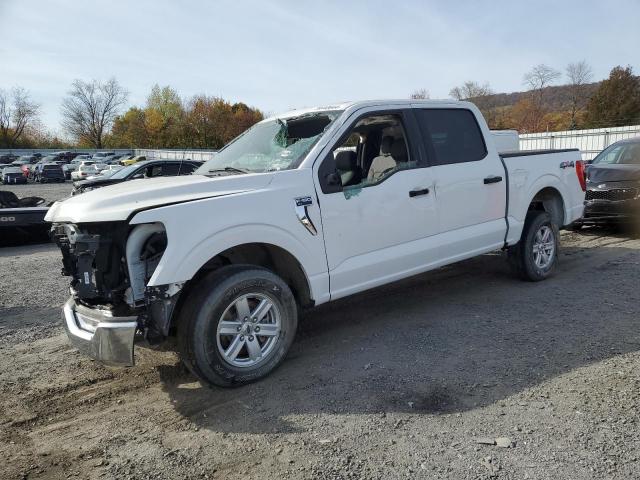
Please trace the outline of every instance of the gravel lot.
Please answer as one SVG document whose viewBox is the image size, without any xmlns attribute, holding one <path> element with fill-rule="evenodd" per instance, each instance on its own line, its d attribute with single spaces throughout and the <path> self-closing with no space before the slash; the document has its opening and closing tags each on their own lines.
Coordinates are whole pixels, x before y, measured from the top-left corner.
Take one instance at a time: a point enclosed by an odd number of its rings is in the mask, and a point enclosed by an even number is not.
<svg viewBox="0 0 640 480">
<path fill-rule="evenodd" d="M 49 183 L 45 184 L 33 183 L 32 182 L 22 185 L 4 185 L 0 184 L 0 190 L 13 191 L 19 198 L 33 196 L 41 197 L 45 199 L 47 204 L 59 200 L 66 198 L 70 195 L 73 187 L 71 181 L 67 181 L 64 183 Z"/>
<path fill-rule="evenodd" d="M 70 347 L 59 325 L 59 307 L 66 295 L 66 280 L 59 276 L 60 256 L 51 244 L 0 249 L 0 458 L 4 458 L 1 478 L 104 478 L 345 479 L 349 478 L 500 479 L 640 479 L 640 318 L 640 241 L 619 233 L 596 230 L 563 234 L 563 251 L 557 276 L 545 282 L 533 284 L 514 280 L 499 254 L 487 255 L 317 308 L 305 314 L 293 350 L 281 368 L 260 383 L 231 390 L 203 388 L 183 369 L 173 353 L 137 349 L 138 366 L 128 369 L 110 369 L 92 362 Z"/>
</svg>

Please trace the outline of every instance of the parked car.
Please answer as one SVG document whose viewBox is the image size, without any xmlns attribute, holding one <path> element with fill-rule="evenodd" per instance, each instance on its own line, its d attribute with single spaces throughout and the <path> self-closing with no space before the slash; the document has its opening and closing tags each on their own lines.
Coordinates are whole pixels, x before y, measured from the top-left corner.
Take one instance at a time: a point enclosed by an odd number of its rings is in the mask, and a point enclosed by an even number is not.
<svg viewBox="0 0 640 480">
<path fill-rule="evenodd" d="M 27 178 L 23 174 L 21 168 L 17 166 L 8 165 L 3 167 L 1 171 L 3 184 L 27 184 Z"/>
<path fill-rule="evenodd" d="M 123 169 L 125 167 L 119 164 L 109 164 L 104 168 L 99 171 L 99 174 L 103 176 L 108 176 L 113 174 L 118 171 Z"/>
<path fill-rule="evenodd" d="M 586 190 L 584 217 L 573 225 L 577 230 L 586 224 L 633 223 L 640 225 L 640 136 L 632 139 L 623 140 L 612 144 L 595 157 L 586 168 Z"/>
<path fill-rule="evenodd" d="M 40 159 L 34 164 L 29 166 L 29 175 L 28 173 L 29 178 L 34 179 L 35 177 L 36 170 L 41 170 L 42 166 L 46 164 L 56 164 L 58 161 L 58 157 L 54 155 L 49 155 Z"/>
<path fill-rule="evenodd" d="M 109 155 L 99 159 L 100 163 L 109 164 L 115 159 L 120 157 L 116 155 Z"/>
<path fill-rule="evenodd" d="M 179 178 L 159 178 L 113 185 L 53 204 L 47 216 L 64 259 L 64 274 L 71 277 L 71 296 L 63 308 L 66 329 L 72 342 L 90 355 L 109 364 L 130 365 L 134 362 L 134 340 L 138 331 L 151 343 L 159 344 L 175 334 L 183 363 L 203 382 L 222 386 L 240 385 L 264 377 L 283 361 L 295 336 L 299 309 L 317 305 L 487 252 L 506 248 L 510 264 L 519 277 L 535 282 L 550 277 L 557 266 L 560 229 L 583 216 L 584 188 L 579 150 L 498 153 L 491 134 L 479 110 L 469 102 L 400 100 L 351 103 L 295 112 L 263 120 L 233 141 L 191 175 Z"/>
<path fill-rule="evenodd" d="M 67 164 L 68 165 L 63 166 L 63 171 L 67 180 L 71 179 L 71 173 L 78 168 L 79 165 L 84 161 L 88 161 L 91 156 L 87 154 L 81 154 L 76 157 Z"/>
<path fill-rule="evenodd" d="M 1 155 L 0 156 L 0 165 L 6 165 L 10 164 L 15 161 L 18 157 L 16 155 L 10 154 L 3 154 Z"/>
<path fill-rule="evenodd" d="M 105 158 L 102 163 L 105 163 L 109 165 L 112 164 L 116 164 L 121 165 L 120 162 L 122 159 L 126 159 L 130 157 L 129 155 L 117 154 Z"/>
<path fill-rule="evenodd" d="M 36 157 L 35 155 L 24 155 L 19 157 L 11 163 L 13 165 L 17 166 L 28 165 L 36 164 L 40 157 Z"/>
<path fill-rule="evenodd" d="M 78 167 L 77 169 L 71 172 L 71 180 L 75 182 L 75 181 L 79 181 L 84 179 L 91 175 L 95 175 L 98 171 L 95 165 L 97 165 L 92 161 L 83 161 Z"/>
<path fill-rule="evenodd" d="M 78 152 L 66 151 L 59 151 L 61 152 L 56 152 L 52 155 L 63 161 L 66 163 L 68 163 L 79 155 L 79 153 Z"/>
<path fill-rule="evenodd" d="M 91 159 L 97 162 L 101 162 L 106 158 L 115 155 L 115 152 L 97 152 L 92 155 Z"/>
<path fill-rule="evenodd" d="M 121 165 L 127 166 L 140 162 L 147 160 L 146 156 L 142 155 L 138 155 L 140 156 L 134 156 L 130 158 L 123 160 L 119 161 Z"/>
<path fill-rule="evenodd" d="M 74 195 L 105 186 L 137 179 L 184 175 L 189 175 L 201 165 L 201 162 L 192 161 L 166 160 L 152 160 L 148 161 L 144 161 L 124 167 L 112 174 L 107 176 L 97 176 L 92 179 L 88 179 L 74 183 L 74 189 L 71 194 Z"/>
<path fill-rule="evenodd" d="M 91 162 L 83 162 L 80 166 L 71 173 L 71 179 L 75 182 L 79 181 L 96 174 L 98 171 L 95 166 L 95 163 Z"/>
<path fill-rule="evenodd" d="M 40 158 L 32 155 L 27 155 L 25 156 L 21 156 L 10 165 L 18 166 L 21 170 L 25 178 L 29 178 L 30 174 L 30 170 L 31 166 L 35 164 Z"/>
<path fill-rule="evenodd" d="M 42 183 L 47 183 L 51 182 L 62 183 L 65 181 L 65 176 L 61 166 L 55 163 L 46 163 L 44 164 L 39 164 L 33 173 L 33 177 L 35 182 Z"/>
</svg>

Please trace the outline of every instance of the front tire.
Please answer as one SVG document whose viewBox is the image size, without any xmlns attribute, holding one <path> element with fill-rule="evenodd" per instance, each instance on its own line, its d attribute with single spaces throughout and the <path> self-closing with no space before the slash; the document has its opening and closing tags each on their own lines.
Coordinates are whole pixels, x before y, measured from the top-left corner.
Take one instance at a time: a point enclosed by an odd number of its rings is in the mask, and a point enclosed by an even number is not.
<svg viewBox="0 0 640 480">
<path fill-rule="evenodd" d="M 227 387 L 240 386 L 263 378 L 276 368 L 284 359 L 293 341 L 297 327 L 297 309 L 294 297 L 286 283 L 271 271 L 253 266 L 232 265 L 223 267 L 207 275 L 196 284 L 186 299 L 178 319 L 178 347 L 182 361 L 193 374 L 206 384 Z"/>
<path fill-rule="evenodd" d="M 551 276 L 555 270 L 558 261 L 559 241 L 559 228 L 553 222 L 550 214 L 543 211 L 530 211 L 526 218 L 520 242 L 516 245 L 509 248 L 508 253 L 508 259 L 514 273 L 524 280 L 531 281 L 541 281 Z"/>
</svg>

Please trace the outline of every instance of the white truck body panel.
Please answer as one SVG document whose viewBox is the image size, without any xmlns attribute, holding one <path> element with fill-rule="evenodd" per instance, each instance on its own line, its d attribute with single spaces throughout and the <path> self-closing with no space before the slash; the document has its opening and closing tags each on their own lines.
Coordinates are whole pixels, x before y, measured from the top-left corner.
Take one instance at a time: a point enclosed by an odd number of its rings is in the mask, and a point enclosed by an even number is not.
<svg viewBox="0 0 640 480">
<path fill-rule="evenodd" d="M 363 102 L 336 106 L 344 110 L 295 169 L 264 173 L 210 177 L 200 175 L 134 180 L 88 192 L 54 204 L 45 220 L 58 223 L 127 221 L 131 224 L 162 222 L 167 232 L 167 247 L 148 284 L 154 286 L 180 283 L 191 279 L 207 261 L 225 250 L 248 243 L 266 243 L 282 248 L 297 259 L 307 279 L 314 302 L 318 304 L 519 242 L 529 203 L 543 188 L 554 188 L 561 194 L 564 205 L 563 226 L 581 217 L 584 196 L 573 168 L 560 169 L 560 163 L 580 160 L 579 152 L 549 153 L 530 158 L 526 155 L 501 158 L 490 131 L 477 108 L 467 102 L 399 101 Z M 431 166 L 398 172 L 373 188 L 363 188 L 358 194 L 347 196 L 342 193 L 323 194 L 319 186 L 318 169 L 322 159 L 335 147 L 336 141 L 349 127 L 357 114 L 402 108 L 449 108 L 470 110 L 477 119 L 487 146 L 487 157 L 477 162 Z M 318 232 L 315 236 L 296 217 L 294 199 L 310 196 L 312 203 L 306 211 Z M 431 190 L 429 195 L 410 198 L 406 192 L 418 188 Z M 487 185 L 482 179 L 501 176 L 501 181 Z"/>
<path fill-rule="evenodd" d="M 519 133 L 515 130 L 491 130 L 491 134 L 493 138 L 493 142 L 495 146 L 498 153 L 514 152 L 520 150 Z"/>
<path fill-rule="evenodd" d="M 584 198 L 584 193 L 577 179 L 575 168 L 559 168 L 559 163 L 564 162 L 574 163 L 581 160 L 581 153 L 577 151 L 563 152 L 561 156 L 554 153 L 544 153 L 535 155 L 535 163 L 531 161 L 531 157 L 527 155 L 508 157 L 504 158 L 509 178 L 509 203 L 508 216 L 509 228 L 507 243 L 513 245 L 519 241 L 529 205 L 534 196 L 545 188 L 553 188 L 561 194 L 563 200 L 564 214 L 563 225 L 568 225 L 582 217 Z"/>
</svg>

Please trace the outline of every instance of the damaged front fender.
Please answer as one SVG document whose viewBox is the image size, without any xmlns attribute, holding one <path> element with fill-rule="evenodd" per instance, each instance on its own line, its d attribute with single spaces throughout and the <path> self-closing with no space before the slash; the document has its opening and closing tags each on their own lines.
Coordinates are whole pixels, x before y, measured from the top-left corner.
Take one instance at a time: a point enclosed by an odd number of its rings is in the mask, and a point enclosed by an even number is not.
<svg viewBox="0 0 640 480">
<path fill-rule="evenodd" d="M 153 343 L 161 341 L 168 336 L 171 326 L 171 321 L 177 304 L 181 296 L 184 285 L 184 282 L 156 286 L 146 287 L 145 291 L 145 295 L 147 306 L 147 318 L 145 324 L 147 328 L 146 336 L 149 343 Z"/>
</svg>

